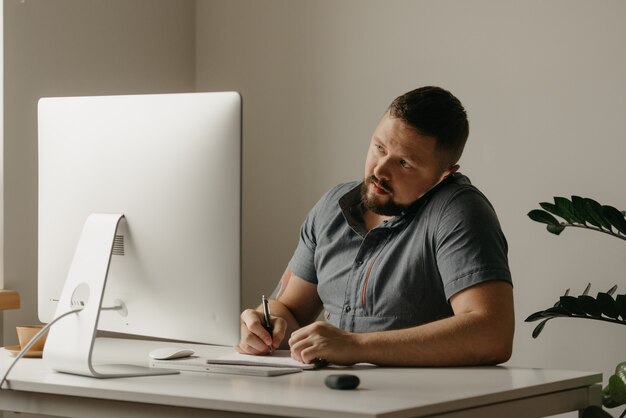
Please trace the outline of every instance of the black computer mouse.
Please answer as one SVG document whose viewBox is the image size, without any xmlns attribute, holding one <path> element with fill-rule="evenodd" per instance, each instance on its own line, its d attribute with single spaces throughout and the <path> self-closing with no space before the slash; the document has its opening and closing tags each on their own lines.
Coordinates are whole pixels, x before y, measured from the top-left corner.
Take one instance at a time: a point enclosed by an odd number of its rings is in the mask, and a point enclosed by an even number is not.
<svg viewBox="0 0 626 418">
<path fill-rule="evenodd" d="M 332 389 L 346 390 L 353 389 L 357 388 L 360 383 L 360 380 L 358 376 L 350 374 L 333 374 L 327 376 L 324 381 L 326 386 Z"/>
</svg>

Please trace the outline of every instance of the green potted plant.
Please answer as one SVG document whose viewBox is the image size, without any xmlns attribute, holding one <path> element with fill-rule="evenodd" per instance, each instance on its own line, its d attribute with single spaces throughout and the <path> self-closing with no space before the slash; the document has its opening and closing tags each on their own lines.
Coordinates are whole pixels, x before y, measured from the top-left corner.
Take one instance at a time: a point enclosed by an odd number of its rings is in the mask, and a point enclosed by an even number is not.
<svg viewBox="0 0 626 418">
<path fill-rule="evenodd" d="M 554 196 L 554 203 L 543 202 L 539 204 L 542 209 L 531 210 L 527 215 L 534 221 L 545 224 L 548 232 L 559 236 L 567 227 L 586 229 L 610 235 L 619 239 L 626 240 L 626 213 L 607 205 L 603 205 L 592 199 L 572 195 L 570 199 Z M 537 338 L 544 329 L 547 322 L 555 318 L 580 318 L 626 325 L 626 294 L 615 294 L 617 285 L 605 292 L 598 292 L 595 298 L 589 294 L 592 285 L 589 284 L 580 296 L 571 296 L 568 288 L 554 305 L 534 313 L 527 318 L 526 322 L 540 321 L 533 331 L 532 338 Z M 602 401 L 605 408 L 612 408 L 626 404 L 626 362 L 619 363 L 602 392 Z M 609 413 L 601 408 L 593 406 L 583 411 L 583 418 L 612 417 Z M 626 417 L 626 410 L 620 417 Z"/>
</svg>

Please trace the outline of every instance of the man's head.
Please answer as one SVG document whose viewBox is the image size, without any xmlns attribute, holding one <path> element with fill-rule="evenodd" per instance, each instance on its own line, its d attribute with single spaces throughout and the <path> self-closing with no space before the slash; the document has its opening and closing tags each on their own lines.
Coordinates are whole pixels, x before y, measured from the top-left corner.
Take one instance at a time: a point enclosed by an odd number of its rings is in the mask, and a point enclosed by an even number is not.
<svg viewBox="0 0 626 418">
<path fill-rule="evenodd" d="M 447 91 L 437 87 L 422 87 L 400 96 L 393 101 L 374 132 L 368 153 L 365 168 L 365 179 L 362 191 L 362 198 L 366 208 L 380 215 L 389 216 L 398 215 L 412 203 L 437 184 L 458 169 L 457 163 L 460 158 L 469 133 L 469 127 L 465 110 L 459 100 Z"/>
<path fill-rule="evenodd" d="M 469 134 L 469 126 L 466 112 L 460 101 L 448 91 L 438 87 L 428 86 L 419 88 L 399 96 L 392 102 L 387 111 L 391 117 L 400 119 L 415 129 L 424 136 L 433 137 L 436 141 L 436 149 L 446 155 L 441 155 L 448 158 L 447 163 L 451 166 L 459 161 Z"/>
</svg>

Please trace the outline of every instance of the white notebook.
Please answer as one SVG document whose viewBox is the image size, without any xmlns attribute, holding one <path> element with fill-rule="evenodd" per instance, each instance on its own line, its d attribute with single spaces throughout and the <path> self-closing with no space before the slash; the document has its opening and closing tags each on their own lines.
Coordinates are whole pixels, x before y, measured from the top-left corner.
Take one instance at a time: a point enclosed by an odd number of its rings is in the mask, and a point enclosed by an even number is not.
<svg viewBox="0 0 626 418">
<path fill-rule="evenodd" d="M 318 361 L 313 363 L 302 363 L 293 359 L 290 354 L 290 350 L 275 350 L 274 352 L 267 355 L 261 356 L 242 354 L 235 352 L 215 358 L 207 358 L 206 360 L 208 364 L 222 364 L 241 365 L 262 366 L 285 367 L 295 368 L 303 370 L 312 370 L 326 365 L 327 363 Z"/>
<path fill-rule="evenodd" d="M 320 362 L 312 364 L 301 363 L 291 358 L 289 350 L 278 350 L 271 354 L 264 356 L 245 355 L 235 352 L 214 358 L 210 358 L 201 356 L 194 356 L 183 358 L 168 360 L 162 360 L 150 359 L 150 367 L 174 369 L 184 371 L 190 371 L 260 376 L 276 376 L 280 375 L 300 372 L 303 370 L 310 370 L 323 366 Z"/>
</svg>

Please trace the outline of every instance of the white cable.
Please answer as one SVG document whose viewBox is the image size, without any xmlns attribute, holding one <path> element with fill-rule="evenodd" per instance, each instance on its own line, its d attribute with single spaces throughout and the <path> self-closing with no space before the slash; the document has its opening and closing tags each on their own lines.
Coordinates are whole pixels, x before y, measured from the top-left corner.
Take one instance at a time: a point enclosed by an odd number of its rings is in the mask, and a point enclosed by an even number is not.
<svg viewBox="0 0 626 418">
<path fill-rule="evenodd" d="M 0 382 L 0 390 L 4 389 L 3 387 L 5 383 L 10 372 L 14 366 L 26 353 L 44 334 L 51 326 L 61 319 L 73 313 L 78 313 L 84 308 L 82 307 L 65 312 L 65 313 L 55 318 L 41 329 L 16 356 L 15 358 L 5 373 Z"/>
</svg>

